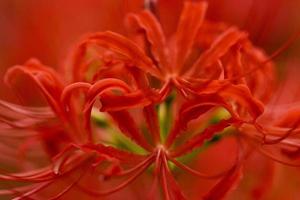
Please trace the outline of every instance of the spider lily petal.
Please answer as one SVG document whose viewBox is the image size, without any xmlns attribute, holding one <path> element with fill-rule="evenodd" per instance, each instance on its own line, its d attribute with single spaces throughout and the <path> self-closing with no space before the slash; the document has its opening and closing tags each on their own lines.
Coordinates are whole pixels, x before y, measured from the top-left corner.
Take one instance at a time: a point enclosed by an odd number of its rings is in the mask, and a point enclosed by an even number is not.
<svg viewBox="0 0 300 200">
<path fill-rule="evenodd" d="M 180 69 L 189 55 L 191 49 L 194 44 L 196 35 L 204 20 L 205 15 L 207 7 L 207 3 L 206 2 L 194 3 L 190 2 L 186 2 L 184 5 L 183 11 L 182 11 L 181 15 L 177 29 L 176 35 L 176 39 L 175 60 L 176 70 L 180 70 Z M 189 33 L 189 37 L 185 37 L 187 32 Z"/>
<path fill-rule="evenodd" d="M 132 23 L 136 22 L 140 28 L 145 30 L 146 32 L 147 37 L 151 46 L 151 51 L 156 61 L 159 65 L 161 71 L 165 71 L 166 69 L 164 68 L 170 68 L 169 64 L 170 66 L 168 55 L 169 54 L 166 47 L 166 41 L 162 28 L 156 18 L 148 11 L 144 11 L 138 14 L 133 14 L 128 16 L 128 23 Z"/>
<path fill-rule="evenodd" d="M 61 82 L 57 77 L 59 77 L 52 69 L 44 66 L 38 61 L 34 59 L 27 61 L 24 66 L 16 66 L 8 70 L 8 71 L 5 78 L 5 82 L 9 84 L 13 84 L 12 80 L 13 81 L 15 80 L 20 76 L 27 76 L 31 78 L 39 88 L 43 94 L 54 111 L 62 117 L 64 117 L 64 113 L 61 111 L 60 104 L 59 106 L 56 100 L 60 97 L 60 96 L 62 89 L 63 86 Z"/>
<path fill-rule="evenodd" d="M 247 36 L 246 34 L 237 30 L 237 29 L 233 27 L 228 29 L 217 38 L 216 39 L 209 49 L 207 50 L 203 53 L 201 55 L 195 63 L 191 68 L 193 74 L 198 74 L 198 70 L 208 65 L 217 60 L 225 54 L 229 49 L 231 47 L 239 41 Z"/>
<path fill-rule="evenodd" d="M 138 67 L 155 76 L 159 78 L 161 77 L 160 73 L 157 68 L 153 64 L 150 58 L 148 58 L 140 48 L 132 42 L 123 36 L 112 32 L 107 31 L 109 32 L 104 32 L 95 34 L 87 38 L 85 42 L 79 46 L 79 52 L 75 58 L 75 66 L 81 66 L 76 63 L 80 63 L 82 52 L 84 48 L 85 50 L 87 42 L 88 43 L 95 43 L 100 46 L 102 46 L 108 49 L 120 54 L 125 57 L 124 61 L 129 63 L 130 64 Z"/>
</svg>

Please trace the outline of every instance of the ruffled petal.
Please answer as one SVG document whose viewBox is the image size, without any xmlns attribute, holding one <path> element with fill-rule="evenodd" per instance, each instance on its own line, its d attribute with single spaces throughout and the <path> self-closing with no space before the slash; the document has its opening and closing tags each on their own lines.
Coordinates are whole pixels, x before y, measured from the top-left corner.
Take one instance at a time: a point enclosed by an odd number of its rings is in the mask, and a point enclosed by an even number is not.
<svg viewBox="0 0 300 200">
<path fill-rule="evenodd" d="M 268 145 L 264 145 L 256 141 L 255 140 L 254 144 L 257 150 L 266 156 L 272 159 L 273 161 L 281 163 L 285 165 L 296 167 L 300 167 L 300 150 L 299 139 L 297 138 L 290 138 L 282 141 L 276 144 Z"/>
<path fill-rule="evenodd" d="M 71 93 L 77 88 L 78 90 L 78 87 L 83 87 L 87 90 L 86 93 L 86 99 L 84 107 L 84 112 L 85 126 L 88 131 L 91 132 L 90 127 L 91 112 L 95 102 L 97 98 L 103 95 L 105 91 L 110 91 L 114 89 L 115 89 L 121 92 L 126 92 L 124 93 L 131 91 L 131 88 L 124 82 L 118 79 L 108 78 L 109 79 L 105 79 L 98 81 L 92 85 L 91 85 L 87 83 L 79 83 L 81 82 L 74 83 L 66 87 L 62 95 L 62 101 L 66 107 L 66 109 L 69 105 L 68 104 Z"/>
<path fill-rule="evenodd" d="M 202 132 L 196 135 L 191 138 L 186 142 L 182 145 L 171 151 L 170 154 L 173 157 L 179 157 L 188 153 L 194 150 L 194 149 L 203 145 L 205 141 L 210 139 L 217 133 L 232 125 L 239 122 L 232 118 L 229 119 L 220 121 L 218 124 L 214 125 L 212 125 L 207 128 Z"/>
<path fill-rule="evenodd" d="M 273 160 L 290 166 L 299 167 L 300 165 L 300 147 L 299 143 L 300 141 L 299 137 L 300 129 L 299 127 L 285 128 L 272 126 L 267 127 L 259 128 L 255 127 L 252 125 L 246 125 L 241 126 L 240 130 L 243 134 L 246 140 L 256 148 L 257 150 Z"/>
<path fill-rule="evenodd" d="M 122 56 L 122 60 L 129 65 L 131 65 L 139 68 L 143 71 L 149 73 L 154 76 L 158 78 L 162 78 L 162 76 L 158 69 L 152 62 L 150 58 L 146 56 L 142 49 L 130 40 L 123 36 L 109 31 L 105 31 L 107 32 L 102 32 L 96 33 L 90 36 L 83 41 L 79 46 L 75 54 L 73 64 L 74 70 L 78 70 L 82 66 L 81 63 L 83 59 L 89 44 L 95 44 Z"/>
<path fill-rule="evenodd" d="M 197 33 L 203 22 L 206 12 L 207 7 L 207 3 L 205 2 L 194 2 L 186 1 L 182 12 L 181 15 L 177 29 L 176 36 L 175 62 L 175 66 L 176 70 L 180 71 L 183 66 L 185 61 L 188 57 L 195 42 L 195 40 Z"/>
<path fill-rule="evenodd" d="M 209 94 L 212 95 L 216 95 L 222 98 L 229 106 L 233 103 L 238 107 L 235 111 L 241 119 L 245 119 L 249 118 L 245 115 L 244 111 L 248 112 L 253 120 L 255 120 L 263 113 L 264 109 L 264 105 L 260 101 L 253 97 L 249 90 L 246 86 L 242 84 L 234 85 L 229 82 L 225 81 L 219 81 L 209 80 L 211 81 L 203 80 L 195 80 L 194 83 L 182 83 L 187 85 L 186 87 L 190 88 L 191 92 L 195 92 L 199 95 L 205 95 Z M 230 113 L 233 114 L 235 113 Z"/>
<path fill-rule="evenodd" d="M 33 80 L 42 93 L 53 110 L 55 112 L 61 117 L 64 117 L 64 114 L 58 100 L 59 100 L 63 89 L 63 85 L 61 80 L 59 79 L 59 75 L 52 69 L 43 65 L 39 61 L 32 59 L 21 66 L 16 66 L 9 69 L 6 74 L 5 79 L 6 83 L 13 87 L 20 87 L 15 83 L 17 83 L 17 79 L 23 77 L 21 76 L 26 76 Z"/>
<path fill-rule="evenodd" d="M 166 70 L 166 68 L 169 68 L 169 60 L 168 50 L 166 45 L 166 41 L 162 28 L 160 24 L 150 11 L 143 11 L 137 14 L 133 14 L 128 16 L 128 20 L 130 24 L 134 21 L 135 21 L 140 28 L 144 30 L 145 30 L 147 38 L 151 46 L 151 52 L 159 66 L 162 72 Z"/>
<path fill-rule="evenodd" d="M 246 82 L 245 77 L 242 77 L 243 69 L 242 57 L 243 55 L 241 51 L 241 47 L 235 46 L 234 46 L 228 54 L 226 64 L 223 65 L 225 69 L 224 68 L 225 77 L 223 78 L 228 79 L 240 77 L 235 80 L 232 80 L 233 83 L 238 84 L 246 84 Z"/>
<path fill-rule="evenodd" d="M 132 108 L 143 107 L 151 104 L 152 102 L 146 95 L 143 91 L 138 91 L 134 92 L 118 96 L 113 94 L 104 94 L 100 97 L 101 107 L 101 111 L 115 111 L 127 109 Z"/>
<path fill-rule="evenodd" d="M 228 112 L 233 112 L 231 107 L 228 107 L 223 99 L 218 97 L 217 95 L 202 95 L 182 105 L 175 121 L 174 126 L 169 134 L 166 142 L 166 146 L 170 146 L 176 138 L 177 137 L 186 129 L 189 122 L 197 118 L 211 110 L 211 109 L 216 107 L 220 107 L 220 106 L 225 108 L 230 111 Z"/>
<path fill-rule="evenodd" d="M 231 47 L 243 39 L 247 38 L 247 34 L 243 32 L 239 31 L 234 27 L 230 27 L 232 28 L 229 28 L 222 34 L 211 44 L 210 48 L 203 52 L 191 68 L 191 70 L 187 73 L 190 75 L 197 77 L 197 75 L 203 66 L 204 67 L 213 64 L 213 63 L 218 61 L 222 56 L 226 54 Z"/>
<path fill-rule="evenodd" d="M 93 150 L 101 154 L 104 154 L 109 156 L 115 158 L 124 163 L 133 164 L 135 164 L 144 160 L 145 158 L 145 156 L 140 155 L 117 149 L 113 147 L 109 146 L 105 146 L 102 144 L 84 144 L 86 145 L 82 145 L 83 150 L 85 149 L 89 150 Z"/>
</svg>

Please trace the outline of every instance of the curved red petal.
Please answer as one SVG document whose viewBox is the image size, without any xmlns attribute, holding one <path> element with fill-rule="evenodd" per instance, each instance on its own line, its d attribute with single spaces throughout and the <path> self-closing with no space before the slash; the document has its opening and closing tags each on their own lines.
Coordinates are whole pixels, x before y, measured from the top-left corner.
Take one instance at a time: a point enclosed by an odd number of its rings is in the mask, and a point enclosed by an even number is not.
<svg viewBox="0 0 300 200">
<path fill-rule="evenodd" d="M 228 52 L 229 49 L 238 42 L 247 37 L 247 34 L 243 32 L 239 31 L 234 27 L 230 27 L 232 28 L 229 28 L 223 33 L 211 44 L 210 48 L 203 52 L 191 68 L 189 72 L 188 73 L 194 76 L 197 76 L 202 67 L 210 65 L 218 61 L 218 59 Z"/>
<path fill-rule="evenodd" d="M 143 11 L 137 14 L 135 14 L 129 15 L 128 19 L 131 24 L 133 20 L 134 21 L 135 21 L 141 29 L 145 30 L 147 38 L 151 46 L 151 51 L 158 64 L 159 62 L 160 70 L 163 72 L 168 68 L 170 67 L 168 51 L 166 44 L 166 40 L 161 26 L 153 14 L 148 11 Z"/>
<path fill-rule="evenodd" d="M 80 45 L 79 50 L 80 51 L 84 51 L 81 49 L 85 49 L 86 46 L 90 43 L 94 43 L 97 45 L 112 51 L 121 55 L 124 56 L 124 62 L 126 62 L 130 65 L 136 66 L 145 72 L 149 73 L 154 76 L 161 79 L 163 77 L 162 76 L 158 69 L 152 62 L 150 58 L 146 56 L 142 49 L 130 40 L 123 36 L 113 32 L 105 31 L 107 32 L 102 32 L 96 33 L 90 36 Z M 75 63 L 75 68 L 76 66 L 76 61 Z"/>
<path fill-rule="evenodd" d="M 192 46 L 194 45 L 196 36 L 198 32 L 198 31 L 202 24 L 205 16 L 207 7 L 207 3 L 205 2 L 194 2 L 186 1 L 184 5 L 183 11 L 182 11 L 177 29 L 176 36 L 175 62 L 174 64 L 175 69 L 179 71 L 183 69 L 180 69 L 189 55 L 191 51 Z"/>
</svg>

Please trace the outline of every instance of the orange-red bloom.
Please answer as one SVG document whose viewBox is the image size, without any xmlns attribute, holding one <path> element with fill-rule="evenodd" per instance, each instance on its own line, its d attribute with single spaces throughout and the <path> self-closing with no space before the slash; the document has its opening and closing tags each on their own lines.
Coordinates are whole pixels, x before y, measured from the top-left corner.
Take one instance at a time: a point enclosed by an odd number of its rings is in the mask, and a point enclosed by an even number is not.
<svg viewBox="0 0 300 200">
<path fill-rule="evenodd" d="M 128 37 L 110 31 L 100 32 L 88 35 L 74 48 L 71 60 L 71 81 L 68 74 L 65 80 L 51 68 L 43 65 L 33 58 L 23 65 L 10 68 L 4 80 L 16 91 L 22 102 L 27 102 L 28 83 L 32 86 L 35 95 L 33 100 L 38 107 L 21 106 L 0 100 L 0 117 L 1 137 L 8 142 L 0 149 L 12 156 L 9 160 L 5 157 L 0 161 L 6 165 L 1 170 L 0 179 L 9 185 L 0 191 L 1 195 L 12 196 L 16 199 L 93 199 L 97 198 L 118 199 L 140 199 L 146 197 L 150 199 L 223 199 L 239 185 L 248 166 L 254 164 L 252 159 L 263 160 L 264 165 L 262 171 L 266 169 L 272 178 L 275 172 L 273 161 L 265 161 L 256 151 L 285 164 L 298 166 L 299 148 L 298 134 L 299 130 L 299 105 L 288 105 L 285 110 L 275 107 L 274 91 L 275 85 L 274 64 L 272 60 L 276 53 L 269 57 L 262 50 L 251 43 L 247 33 L 225 23 L 211 21 L 206 19 L 208 3 L 185 1 L 175 33 L 166 35 L 155 10 L 155 5 L 149 1 L 145 10 L 127 15 L 125 26 L 128 30 Z M 273 179 L 263 176 L 258 184 L 251 183 L 252 197 L 261 198 L 267 193 L 269 188 L 261 183 L 271 184 Z M 191 184 L 191 180 L 195 181 L 195 185 L 184 187 Z M 18 183 L 26 183 L 20 187 Z"/>
</svg>

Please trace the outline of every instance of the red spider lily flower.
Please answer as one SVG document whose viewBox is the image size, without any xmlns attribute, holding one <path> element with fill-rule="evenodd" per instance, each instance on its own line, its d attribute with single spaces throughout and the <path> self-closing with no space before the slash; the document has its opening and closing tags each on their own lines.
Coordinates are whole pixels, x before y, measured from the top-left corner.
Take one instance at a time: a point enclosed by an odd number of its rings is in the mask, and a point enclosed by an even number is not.
<svg viewBox="0 0 300 200">
<path fill-rule="evenodd" d="M 254 88 L 253 82 L 272 81 L 272 69 L 267 59 L 261 51 L 253 47 L 247 39 L 247 34 L 238 30 L 234 27 L 229 27 L 223 24 L 214 23 L 204 20 L 207 5 L 204 3 L 187 3 L 183 11 L 176 34 L 167 41 L 161 27 L 156 18 L 148 11 L 144 11 L 140 13 L 128 16 L 128 24 L 132 30 L 132 38 L 137 41 L 133 42 L 120 35 L 110 32 L 97 33 L 89 37 L 79 46 L 75 56 L 74 65 L 74 80 L 85 80 L 88 67 L 96 58 L 82 59 L 86 54 L 88 47 L 94 44 L 98 47 L 104 48 L 108 50 L 106 54 L 98 53 L 98 59 L 104 62 L 102 67 L 104 71 L 110 65 L 116 65 L 121 63 L 129 67 L 133 66 L 158 79 L 161 81 L 161 93 L 173 85 L 181 92 L 186 95 L 188 89 L 193 90 L 202 85 L 209 84 L 214 80 L 221 80 L 212 82 L 212 87 L 219 88 L 216 84 L 221 83 L 223 79 L 237 83 L 241 83 L 246 82 L 254 94 L 260 99 L 267 98 L 267 91 L 271 88 Z M 242 80 L 242 72 L 246 73 L 246 67 L 249 73 L 251 70 L 256 71 L 257 74 L 247 77 L 247 80 Z M 261 64 L 268 65 L 258 71 L 254 68 Z M 234 70 L 230 69 L 233 64 L 239 66 Z M 186 39 L 185 34 L 188 30 L 190 37 Z M 146 37 L 148 45 L 141 38 Z"/>
<path fill-rule="evenodd" d="M 82 145 L 90 142 L 89 133 L 80 122 L 80 116 L 77 111 L 80 110 L 80 101 L 70 97 L 68 100 L 69 104 L 76 105 L 66 111 L 64 105 L 60 100 L 63 91 L 64 85 L 58 74 L 50 68 L 43 65 L 36 60 L 32 59 L 23 65 L 13 67 L 7 73 L 5 81 L 19 92 L 21 98 L 26 96 L 22 96 L 25 84 L 21 80 L 31 81 L 43 96 L 49 106 L 42 107 L 29 107 L 21 106 L 3 101 L 0 101 L 1 109 L 1 136 L 7 143 L 2 145 L 1 149 L 9 155 L 14 155 L 15 159 L 8 160 L 4 158 L 3 162 L 12 169 L 8 171 L 2 168 L 1 176 L 0 180 L 36 183 L 25 187 L 18 187 L 11 189 L 1 190 L 1 195 L 17 195 L 16 199 L 31 198 L 46 188 L 52 189 L 54 184 L 60 184 L 63 190 L 56 193 L 51 199 L 59 198 L 71 189 L 74 185 L 76 181 L 72 180 L 75 175 L 75 180 L 80 179 L 85 170 L 95 167 L 104 161 L 112 164 L 107 169 L 103 169 L 102 172 L 105 176 L 115 172 L 118 167 L 119 157 L 124 160 L 124 163 L 138 162 L 143 156 L 136 156 L 117 150 L 105 147 L 99 144 L 96 149 L 86 147 Z M 34 153 L 33 158 L 39 158 L 39 162 L 31 162 L 25 159 L 33 151 Z M 97 149 L 101 149 L 101 155 L 97 156 Z M 24 163 L 19 167 L 17 167 L 17 161 Z M 20 172 L 10 172 L 18 170 Z"/>
<path fill-rule="evenodd" d="M 241 129 L 248 135 L 252 133 L 256 137 L 252 139 L 254 139 L 257 146 L 257 139 L 261 145 L 256 148 L 263 153 L 278 161 L 287 165 L 294 166 L 299 166 L 299 162 L 298 155 L 299 149 L 298 142 L 299 138 L 298 135 L 300 130 L 299 125 L 300 120 L 298 116 L 299 116 L 299 106 L 298 102 L 293 99 L 299 99 L 299 88 L 297 85 L 294 92 L 290 95 L 284 95 L 286 91 L 292 90 L 292 87 L 295 82 L 295 79 L 291 73 L 294 73 L 298 71 L 297 69 L 293 69 L 290 73 L 286 79 L 289 83 L 282 85 L 274 95 L 273 99 L 266 107 L 265 113 L 264 113 L 257 122 L 263 126 L 259 128 L 261 129 L 258 133 L 256 129 L 253 133 L 253 127 L 248 127 L 246 126 Z M 290 87 L 288 89 L 284 87 Z"/>
<path fill-rule="evenodd" d="M 254 48 L 246 38 L 246 34 L 236 29 L 236 28 L 204 21 L 207 3 L 186 3 L 180 19 L 176 34 L 167 41 L 157 19 L 148 11 L 128 16 L 129 26 L 137 27 L 133 37 L 137 43 L 131 41 L 120 35 L 110 32 L 97 33 L 90 36 L 80 44 L 75 54 L 74 67 L 74 80 L 86 80 L 84 76 L 89 69 L 89 65 L 98 58 L 98 62 L 103 64 L 101 74 L 105 76 L 110 74 L 117 79 L 124 73 L 131 72 L 132 77 L 126 76 L 126 81 L 135 80 L 134 87 L 151 94 L 153 103 L 163 101 L 170 92 L 173 85 L 185 98 L 194 99 L 194 105 L 189 105 L 202 110 L 205 105 L 207 110 L 217 105 L 224 105 L 234 118 L 241 118 L 240 114 L 248 112 L 254 121 L 262 113 L 262 106 L 259 101 L 253 98 L 249 90 L 258 98 L 265 101 L 269 95 L 270 88 L 264 87 L 260 88 L 256 86 L 266 84 L 252 84 L 256 82 L 272 81 L 272 65 L 260 50 Z M 146 103 L 145 98 L 138 91 L 134 93 L 124 94 L 122 102 L 114 101 L 113 97 L 101 96 L 102 110 L 106 111 L 110 109 L 123 109 L 127 107 L 124 103 L 129 102 L 128 107 L 134 102 L 134 106 Z M 88 45 L 96 45 L 96 47 L 107 49 L 105 53 L 101 49 L 96 52 L 97 57 L 87 60 L 83 59 L 88 51 Z M 176 127 L 166 142 L 169 146 L 180 131 L 181 127 Z M 145 36 L 150 47 L 148 57 L 142 47 L 149 47 L 140 38 Z M 247 79 L 243 78 L 242 73 L 247 64 L 248 72 L 254 72 Z M 159 91 L 151 85 L 151 78 L 159 79 L 156 83 L 161 85 Z M 234 101 L 238 107 L 245 107 L 239 112 L 235 111 L 228 101 Z M 184 33 L 188 30 L 190 37 L 186 38 Z M 266 65 L 260 71 L 256 70 L 261 65 Z M 114 102 L 117 107 L 107 107 Z M 137 77 L 141 72 L 145 78 Z M 97 73 L 91 80 L 99 78 Z M 108 72 L 112 70 L 121 70 L 118 72 Z M 143 34 L 139 34 L 141 29 Z M 206 48 L 203 52 L 198 52 Z M 140 96 L 140 101 L 136 98 Z M 121 65 L 125 67 L 117 67 Z M 94 100 L 94 96 L 90 99 Z"/>
<path fill-rule="evenodd" d="M 180 110 L 174 126 L 163 147 L 168 149 L 181 132 L 185 129 L 190 121 L 218 106 L 224 107 L 232 115 L 230 119 L 208 128 L 200 135 L 196 135 L 175 150 L 168 152 L 172 159 L 183 155 L 202 145 L 204 141 L 210 138 L 217 132 L 233 124 L 238 125 L 245 122 L 252 123 L 262 112 L 262 104 L 254 98 L 248 88 L 259 98 L 267 100 L 265 88 L 251 88 L 251 82 L 272 81 L 272 64 L 267 65 L 268 60 L 260 50 L 254 48 L 246 38 L 246 34 L 234 28 L 229 28 L 225 25 L 206 22 L 202 25 L 207 4 L 203 3 L 186 3 L 179 24 L 178 32 L 167 42 L 158 22 L 150 12 L 146 11 L 128 17 L 129 24 L 135 23 L 136 29 L 145 31 L 143 35 L 135 35 L 136 44 L 120 35 L 111 32 L 97 33 L 90 36 L 80 44 L 75 54 L 74 79 L 95 82 L 86 95 L 90 99 L 86 111 L 91 111 L 91 107 L 102 88 L 105 78 L 110 77 L 111 84 L 115 83 L 117 87 L 121 86 L 124 93 L 121 98 L 113 94 L 100 94 L 101 110 L 107 111 L 118 124 L 121 130 L 127 129 L 136 130 L 136 128 L 124 127 L 124 119 L 130 123 L 134 123 L 129 114 L 125 109 L 147 105 L 144 109 L 144 114 L 150 131 L 155 141 L 156 146 L 160 148 L 161 141 L 158 141 L 156 120 L 153 114 L 153 104 L 163 101 L 170 92 L 173 85 L 185 99 L 190 99 L 187 103 L 183 104 Z M 269 77 L 269 80 L 261 78 L 256 74 L 247 80 L 240 80 L 243 76 L 239 77 L 242 72 L 242 55 L 249 63 L 249 72 L 253 72 L 261 65 L 267 64 L 258 74 L 264 74 L 260 77 Z M 206 51 L 202 52 L 194 64 L 190 63 L 185 64 L 196 42 L 200 43 L 198 48 L 207 47 Z M 91 64 L 97 61 L 102 64 L 103 69 L 93 77 L 88 80 L 85 76 Z M 89 51 L 88 45 L 94 45 L 100 48 L 95 50 L 96 57 L 84 62 L 84 58 Z M 131 131 L 131 138 L 147 150 L 151 150 L 136 132 Z M 158 92 L 148 84 L 152 76 L 163 83 Z M 140 43 L 144 41 L 139 38 L 145 34 L 150 46 L 148 57 L 141 48 L 148 48 L 148 44 Z M 236 105 L 247 109 L 238 113 L 228 101 L 235 101 Z M 247 111 L 253 120 L 247 121 L 241 120 Z M 191 29 L 187 32 L 192 33 L 190 38 L 184 37 L 187 26 Z M 150 101 L 144 96 L 140 96 L 141 91 L 150 95 Z M 211 68 L 210 70 L 217 73 L 207 77 L 209 70 L 204 68 Z M 206 37 L 208 30 L 213 31 L 213 35 Z M 130 92 L 130 87 L 127 83 L 138 90 Z M 123 79 L 123 83 L 114 78 Z M 87 112 L 88 124 L 90 112 Z M 133 75 L 124 76 L 126 72 Z M 168 191 L 164 194 L 168 196 Z M 171 51 L 172 46 L 175 50 Z M 174 160 L 176 164 L 181 165 Z M 218 27 L 214 30 L 214 26 Z M 138 33 L 141 31 L 133 31 Z"/>
<path fill-rule="evenodd" d="M 222 23 L 212 22 L 205 19 L 207 3 L 186 1 L 184 5 L 175 34 L 167 38 L 157 18 L 152 3 L 148 4 L 153 13 L 147 10 L 129 15 L 126 22 L 130 39 L 114 32 L 102 32 L 90 35 L 77 46 L 74 53 L 72 83 L 67 83 L 54 71 L 35 60 L 31 60 L 21 66 L 16 66 L 7 71 L 6 82 L 18 90 L 19 97 L 26 97 L 23 81 L 30 81 L 41 93 L 46 106 L 37 108 L 17 105 L 0 100 L 1 116 L 1 136 L 8 141 L 1 149 L 12 155 L 17 153 L 11 147 L 21 144 L 22 150 L 28 150 L 21 156 L 26 157 L 32 147 L 33 156 L 29 159 L 14 157 L 8 165 L 15 166 L 20 159 L 25 162 L 11 172 L 3 168 L 0 179 L 12 185 L 0 191 L 1 195 L 17 196 L 14 199 L 96 199 L 118 199 L 122 198 L 139 199 L 147 197 L 151 199 L 224 199 L 238 184 L 243 176 L 244 167 L 247 167 L 247 159 L 253 150 L 259 150 L 264 154 L 290 165 L 297 165 L 299 150 L 297 134 L 300 121 L 297 117 L 299 113 L 294 107 L 285 115 L 278 109 L 273 107 L 271 99 L 274 79 L 272 57 L 266 56 L 262 50 L 251 44 L 246 32 Z M 186 193 L 182 186 L 189 181 L 189 174 L 202 181 L 195 186 L 206 186 L 195 189 L 191 194 Z M 218 148 L 231 149 L 225 161 L 215 164 L 212 158 L 221 154 Z M 259 184 L 254 191 L 254 197 L 261 197 L 267 189 Z M 201 159 L 206 160 L 204 172 L 196 163 Z M 272 119 L 269 108 L 274 109 L 280 119 Z M 272 177 L 273 164 L 265 163 Z M 273 182 L 266 178 L 261 178 L 268 183 Z M 28 184 L 19 187 L 18 182 Z"/>
</svg>

